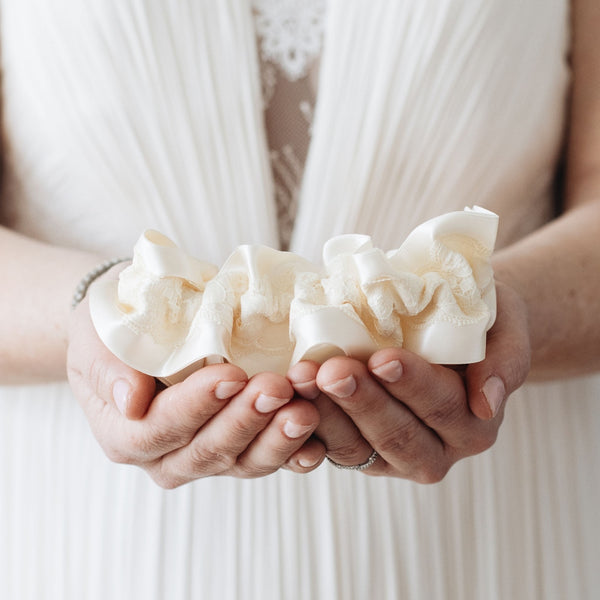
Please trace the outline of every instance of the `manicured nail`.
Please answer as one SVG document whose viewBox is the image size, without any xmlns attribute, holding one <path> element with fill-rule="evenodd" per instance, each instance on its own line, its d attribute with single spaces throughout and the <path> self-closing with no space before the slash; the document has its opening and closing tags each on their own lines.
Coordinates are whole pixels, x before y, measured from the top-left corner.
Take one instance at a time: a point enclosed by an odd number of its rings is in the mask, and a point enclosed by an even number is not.
<svg viewBox="0 0 600 600">
<path fill-rule="evenodd" d="M 246 386 L 245 382 L 235 381 L 220 381 L 216 386 L 214 392 L 216 399 L 223 400 L 232 397 L 240 391 Z"/>
<path fill-rule="evenodd" d="M 485 397 L 493 417 L 495 416 L 501 405 L 505 397 L 506 392 L 504 383 L 498 376 L 493 376 L 488 378 L 483 386 L 482 391 Z"/>
<path fill-rule="evenodd" d="M 320 392 L 317 386 L 315 379 L 303 382 L 296 382 L 292 384 L 294 388 L 302 397 L 313 400 L 317 398 Z"/>
<path fill-rule="evenodd" d="M 290 438 L 297 438 L 301 437 L 313 429 L 313 425 L 300 425 L 293 422 L 294 421 L 287 420 L 284 424 L 283 428 L 284 434 Z"/>
<path fill-rule="evenodd" d="M 269 396 L 261 393 L 255 400 L 255 407 L 258 412 L 263 413 L 268 413 L 284 405 L 289 400 L 286 398 L 281 398 Z"/>
<path fill-rule="evenodd" d="M 127 380 L 122 379 L 118 379 L 113 385 L 112 391 L 115 404 L 121 414 L 125 415 L 130 401 L 131 391 L 131 386 Z"/>
<path fill-rule="evenodd" d="M 355 392 L 357 387 L 355 378 L 351 375 L 347 376 L 347 377 L 334 382 L 322 388 L 327 392 L 340 398 L 345 398 L 351 396 Z"/>
<path fill-rule="evenodd" d="M 392 360 L 372 369 L 372 372 L 379 378 L 388 383 L 395 383 L 399 381 L 403 373 L 403 367 L 399 360 Z"/>
</svg>

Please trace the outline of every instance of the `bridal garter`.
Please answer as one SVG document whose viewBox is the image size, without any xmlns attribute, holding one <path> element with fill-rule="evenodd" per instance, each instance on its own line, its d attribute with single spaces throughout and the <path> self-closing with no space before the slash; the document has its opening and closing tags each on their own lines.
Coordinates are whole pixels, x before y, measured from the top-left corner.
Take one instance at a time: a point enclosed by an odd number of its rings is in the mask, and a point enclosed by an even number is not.
<svg viewBox="0 0 600 600">
<path fill-rule="evenodd" d="M 377 349 L 400 345 L 437 364 L 461 364 L 481 361 L 485 355 L 486 333 L 495 320 L 495 289 L 490 259 L 496 236 L 498 216 L 477 206 L 439 216 L 417 227 L 398 249 L 385 252 L 373 246 L 369 236 L 354 234 L 333 237 L 323 247 L 323 265 L 315 264 L 295 254 L 257 245 L 238 247 L 220 269 L 185 253 L 166 237 L 155 231 L 146 231 L 135 245 L 132 265 L 123 270 L 118 281 L 99 281 L 90 289 L 90 310 L 97 332 L 108 348 L 129 366 L 172 384 L 207 364 L 226 361 L 239 365 L 250 375 L 264 370 L 285 374 L 289 366 L 305 358 L 321 362 L 334 355 L 343 354 L 365 360 Z"/>
</svg>

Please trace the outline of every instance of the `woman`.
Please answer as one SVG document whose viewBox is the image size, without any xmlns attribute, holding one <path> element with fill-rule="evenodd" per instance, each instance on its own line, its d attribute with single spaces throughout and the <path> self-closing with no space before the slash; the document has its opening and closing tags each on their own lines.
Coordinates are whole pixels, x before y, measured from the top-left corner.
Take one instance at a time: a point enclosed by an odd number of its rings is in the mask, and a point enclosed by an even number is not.
<svg viewBox="0 0 600 600">
<path fill-rule="evenodd" d="M 212 365 L 164 391 L 111 356 L 94 335 L 86 299 L 69 315 L 69 297 L 81 278 L 105 258 L 127 253 L 142 229 L 157 227 L 197 256 L 218 264 L 240 243 L 279 244 L 263 112 L 255 34 L 270 16 L 276 42 L 285 40 L 285 19 L 265 3 L 228 2 L 174 3 L 157 8 L 126 3 L 67 3 L 52 7 L 33 1 L 2 5 L 6 175 L 4 204 L 11 229 L 2 230 L 3 305 L 1 370 L 5 383 L 2 424 L 4 579 L 8 598 L 365 598 L 591 597 L 599 582 L 593 554 L 600 527 L 595 509 L 600 493 L 594 474 L 600 414 L 593 400 L 599 384 L 596 376 L 522 388 L 506 400 L 526 379 L 531 358 L 532 375 L 556 379 L 598 370 L 600 333 L 593 311 L 600 257 L 594 246 L 599 214 L 600 129 L 594 125 L 599 109 L 600 57 L 594 37 L 600 15 L 592 0 L 523 3 L 503 0 L 486 3 L 327 3 L 320 62 L 308 67 L 309 86 L 319 68 L 314 120 L 290 248 L 315 259 L 325 239 L 348 230 L 370 233 L 381 248 L 397 248 L 411 228 L 428 217 L 476 202 L 501 215 L 500 248 L 495 258 L 499 317 L 489 336 L 487 359 L 458 374 L 397 348 L 376 353 L 366 366 L 347 358 L 298 365 L 284 378 L 265 372 L 249 380 L 233 365 Z M 552 186 L 567 125 L 567 187 L 564 215 L 552 221 Z M 112 461 L 137 464 L 149 472 L 106 461 L 64 382 L 66 363 L 73 391 L 100 445 Z M 326 453 L 336 464 L 356 466 L 375 459 L 361 474 L 319 465 Z M 458 461 L 492 446 L 504 416 L 500 437 L 489 452 Z M 566 101 L 572 72 L 572 94 L 567 117 Z M 313 34 L 318 18 L 306 25 Z"/>
</svg>

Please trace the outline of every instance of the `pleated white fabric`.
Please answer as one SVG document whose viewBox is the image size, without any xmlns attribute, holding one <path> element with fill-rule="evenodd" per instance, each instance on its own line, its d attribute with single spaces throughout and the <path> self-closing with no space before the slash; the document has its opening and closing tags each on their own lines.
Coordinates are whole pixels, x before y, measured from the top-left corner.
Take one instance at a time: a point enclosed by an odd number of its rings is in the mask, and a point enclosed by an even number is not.
<svg viewBox="0 0 600 600">
<path fill-rule="evenodd" d="M 257 481 L 211 478 L 165 493 L 135 468 L 111 464 L 101 453 L 65 384 L 0 389 L 0 597 L 11 600 L 284 599 L 592 599 L 599 589 L 600 485 L 598 377 L 557 384 L 528 386 L 513 396 L 497 444 L 486 454 L 458 463 L 440 485 L 426 486 L 322 468 L 305 477 L 283 472 Z M 15 227 L 39 238 L 117 255 L 127 251 L 145 228 L 158 228 L 194 255 L 219 265 L 239 243 L 278 243 L 261 109 L 258 65 L 250 7 L 244 0 L 90 1 L 3 0 L 1 4 L 4 114 L 8 159 L 4 202 Z M 378 247 L 394 249 L 414 226 L 428 217 L 476 203 L 500 214 L 500 241 L 505 244 L 539 225 L 551 214 L 550 185 L 561 138 L 567 85 L 568 11 L 565 0 L 415 1 L 329 1 L 316 113 L 293 245 L 297 253 L 315 261 L 324 241 L 337 233 L 369 233 Z"/>
</svg>

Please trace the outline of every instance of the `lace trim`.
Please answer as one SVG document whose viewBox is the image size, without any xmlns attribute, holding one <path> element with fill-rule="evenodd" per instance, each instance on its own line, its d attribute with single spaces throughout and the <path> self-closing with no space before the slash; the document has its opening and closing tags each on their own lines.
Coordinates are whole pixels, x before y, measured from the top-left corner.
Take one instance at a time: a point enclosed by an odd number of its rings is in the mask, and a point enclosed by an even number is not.
<svg viewBox="0 0 600 600">
<path fill-rule="evenodd" d="M 321 49 L 325 9 L 325 0 L 251 0 L 255 14 L 255 28 L 261 40 L 260 47 L 262 59 L 277 64 L 290 82 L 306 76 L 310 64 L 319 54 Z"/>
</svg>

